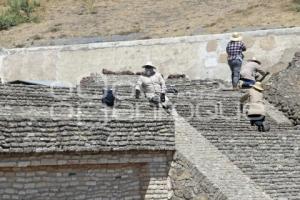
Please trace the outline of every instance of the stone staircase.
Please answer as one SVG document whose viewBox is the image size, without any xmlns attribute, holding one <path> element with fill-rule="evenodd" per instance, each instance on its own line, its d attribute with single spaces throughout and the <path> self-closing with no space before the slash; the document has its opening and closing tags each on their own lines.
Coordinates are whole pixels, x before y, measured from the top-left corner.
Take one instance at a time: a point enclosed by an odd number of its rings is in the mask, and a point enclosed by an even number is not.
<svg viewBox="0 0 300 200">
<path fill-rule="evenodd" d="M 267 117 L 272 129 L 267 133 L 258 133 L 255 127 L 251 127 L 245 115 L 240 113 L 239 97 L 243 94 L 227 90 L 227 84 L 219 81 L 201 80 L 196 81 L 178 80 L 167 80 L 168 85 L 176 88 L 180 93 L 167 95 L 173 103 L 175 108 L 176 150 L 191 163 L 205 178 L 209 182 L 222 193 L 222 199 L 238 200 L 242 199 L 253 200 L 273 199 L 278 200 L 300 200 L 300 195 L 299 139 L 300 132 L 279 112 L 274 108 L 270 107 L 271 111 Z M 146 99 L 142 98 L 138 100 L 134 99 L 134 85 L 137 77 L 126 76 L 114 77 L 108 76 L 106 80 L 87 87 L 74 88 L 70 90 L 66 88 L 57 88 L 53 90 L 45 87 L 1 85 L 0 89 L 3 91 L 0 102 L 0 106 L 16 108 L 16 112 L 21 112 L 20 109 L 36 107 L 47 114 L 49 107 L 53 103 L 70 105 L 75 108 L 83 108 L 84 116 L 99 118 L 103 110 L 108 108 L 99 103 L 103 88 L 107 84 L 113 87 L 119 99 L 114 109 L 120 120 L 127 119 L 160 117 L 162 124 L 165 119 L 169 124 L 169 116 L 162 110 L 157 110 L 150 107 Z M 68 107 L 61 106 L 57 111 L 62 115 L 68 113 Z M 218 199 L 211 194 L 209 199 Z M 18 95 L 12 95 L 12 91 Z M 23 112 L 28 114 L 28 110 Z"/>
<path fill-rule="evenodd" d="M 199 171 L 203 174 L 215 185 L 217 185 L 221 192 L 229 199 L 261 199 L 296 200 L 300 199 L 300 189 L 299 144 L 300 132 L 285 118 L 283 114 L 277 111 L 272 106 L 268 105 L 269 110 L 267 118 L 272 128 L 271 132 L 263 133 L 257 132 L 256 128 L 250 126 L 249 121 L 244 114 L 240 113 L 239 97 L 243 94 L 233 91 L 225 90 L 216 83 L 209 82 L 206 89 L 205 82 L 190 83 L 189 84 L 177 85 L 176 88 L 185 88 L 177 95 L 168 95 L 175 104 L 176 112 L 180 115 L 176 118 L 176 149 L 185 157 L 197 167 Z M 196 89 L 198 86 L 201 90 Z"/>
<path fill-rule="evenodd" d="M 252 132 L 235 132 L 231 131 L 217 132 L 201 132 L 202 136 L 203 136 L 220 151 L 225 155 L 238 167 L 269 195 L 274 199 L 286 198 L 295 200 L 300 198 L 299 194 L 300 188 L 300 178 L 299 155 L 298 149 L 300 136 L 299 131 L 282 131 L 277 130 L 266 133 Z"/>
<path fill-rule="evenodd" d="M 240 106 L 239 99 L 241 95 L 240 93 L 225 91 L 211 91 L 207 90 L 202 92 L 200 96 L 185 96 L 183 95 L 179 97 L 177 96 L 171 96 L 170 98 L 172 102 L 175 102 L 175 108 L 179 114 L 185 118 L 190 124 L 199 130 L 206 131 L 249 131 L 256 131 L 256 127 L 251 127 L 249 121 L 245 115 L 245 114 L 240 112 Z M 267 117 L 268 122 L 271 124 L 272 129 L 277 129 L 284 130 L 293 129 L 291 123 L 286 120 L 279 124 L 269 114 Z M 281 117 L 285 117 L 281 113 Z"/>
<path fill-rule="evenodd" d="M 167 94 L 174 105 L 177 115 L 175 113 L 176 135 L 176 149 L 181 154 L 198 169 L 201 173 L 213 186 L 218 188 L 223 195 L 221 199 L 240 199 L 254 200 L 259 199 L 296 200 L 300 199 L 300 179 L 299 154 L 298 150 L 300 133 L 281 112 L 278 112 L 273 106 L 266 103 L 268 107 L 268 112 L 267 119 L 271 126 L 271 132 L 265 133 L 258 133 L 256 127 L 251 126 L 246 116 L 240 112 L 240 106 L 239 99 L 243 93 L 227 90 L 228 86 L 224 83 L 219 81 L 201 80 L 192 81 L 182 80 L 167 80 L 168 87 L 174 87 L 180 92 L 177 94 Z M 134 81 L 126 80 L 127 85 L 120 85 L 116 84 L 116 91 L 118 95 L 132 100 L 134 92 Z M 215 195 L 210 195 L 210 199 L 216 199 Z"/>
<path fill-rule="evenodd" d="M 176 134 L 175 138 L 176 146 L 176 150 L 179 152 L 189 161 L 209 180 L 210 184 L 218 188 L 222 194 L 227 198 L 222 198 L 220 199 L 238 200 L 242 199 L 257 200 L 271 200 L 270 196 L 264 193 L 263 189 L 261 188 L 238 168 L 223 152 L 219 150 L 198 131 L 187 122 L 183 117 L 177 116 L 175 115 L 175 126 Z M 210 199 L 216 199 L 214 194 L 209 194 Z"/>
</svg>

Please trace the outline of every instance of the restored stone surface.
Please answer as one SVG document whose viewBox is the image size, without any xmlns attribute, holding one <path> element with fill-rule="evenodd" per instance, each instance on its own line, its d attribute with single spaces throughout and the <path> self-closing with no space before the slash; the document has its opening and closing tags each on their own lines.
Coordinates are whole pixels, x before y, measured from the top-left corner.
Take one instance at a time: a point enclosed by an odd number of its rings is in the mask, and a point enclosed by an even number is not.
<svg viewBox="0 0 300 200">
<path fill-rule="evenodd" d="M 224 53 L 220 55 L 218 61 L 220 63 L 227 63 L 227 55 L 228 54 Z"/>
<path fill-rule="evenodd" d="M 228 86 L 224 81 L 175 79 L 166 81 L 168 86 L 173 85 L 179 90 L 179 94 L 168 94 L 180 116 L 175 113 L 174 118 L 162 110 L 151 108 L 145 98 L 135 100 L 133 90 L 137 76 L 100 76 L 96 74 L 81 80 L 81 87 L 63 88 L 52 88 L 40 86 L 8 85 L 0 85 L 0 103 L 1 107 L 0 122 L 0 147 L 1 152 L 0 173 L 0 194 L 2 199 L 19 199 L 39 199 L 43 193 L 59 199 L 93 199 L 106 198 L 108 193 L 114 193 L 117 199 L 165 199 L 170 198 L 174 200 L 197 199 L 208 197 L 209 200 L 224 199 L 279 200 L 284 199 L 299 200 L 299 169 L 298 165 L 299 155 L 299 127 L 295 128 L 283 119 L 281 124 L 267 116 L 272 128 L 270 133 L 258 133 L 255 128 L 250 126 L 245 114 L 240 114 L 238 101 L 241 93 L 225 90 Z M 112 86 L 119 100 L 113 109 L 103 106 L 100 102 L 102 87 Z M 175 148 L 174 131 L 176 131 L 176 154 L 171 165 Z"/>
<path fill-rule="evenodd" d="M 62 88 L 52 89 L 48 87 L 38 86 L 10 85 L 0 85 L 1 106 L 0 131 L 2 139 L 0 143 L 0 152 L 50 152 L 79 151 L 144 150 L 174 150 L 174 124 L 173 119 L 162 110 L 157 111 L 150 107 L 144 99 L 137 101 L 133 98 L 120 100 L 113 110 L 101 104 L 100 87 L 96 89 L 86 88 L 83 90 L 76 90 L 76 88 Z"/>
<path fill-rule="evenodd" d="M 150 152 L 135 151 L 135 152 L 103 153 L 57 154 L 13 155 L 7 156 L 1 155 L 0 170 L 0 199 L 21 199 L 25 200 L 36 199 L 74 199 L 83 200 L 106 199 L 134 199 L 138 200 L 143 199 L 159 199 L 164 200 L 168 198 L 167 179 L 170 159 L 172 158 L 172 152 Z M 29 162 L 27 166 L 21 166 L 16 163 Z"/>
<path fill-rule="evenodd" d="M 177 150 L 197 168 L 207 179 L 210 183 L 216 186 L 221 193 L 227 198 L 231 200 L 249 199 L 256 200 L 271 200 L 270 195 L 265 194 L 261 188 L 257 186 L 253 180 L 249 179 L 239 168 L 232 163 L 226 155 L 221 152 L 204 137 L 201 132 L 199 132 L 189 124 L 181 117 L 175 117 L 176 121 L 176 146 Z M 221 195 L 221 199 L 225 197 Z"/>
<path fill-rule="evenodd" d="M 298 200 L 300 192 L 299 177 L 300 172 L 298 167 L 299 153 L 298 154 L 300 132 L 287 121 L 282 114 L 277 111 L 274 115 L 275 110 L 268 110 L 268 114 L 273 116 L 267 116 L 267 119 L 271 125 L 271 132 L 263 133 L 257 132 L 256 128 L 250 126 L 249 122 L 239 110 L 239 99 L 240 93 L 236 92 L 221 90 L 225 86 L 218 82 L 200 81 L 185 82 L 182 80 L 177 82 L 177 87 L 183 94 L 178 94 L 176 98 L 170 97 L 175 102 L 177 102 L 176 109 L 179 114 L 184 117 L 184 121 L 180 116 L 176 120 L 176 149 L 203 174 L 204 174 L 208 181 L 208 185 L 213 183 L 228 199 L 285 199 Z M 275 120 L 272 117 L 278 118 L 278 113 L 280 118 Z M 171 84 L 176 84 L 174 80 Z M 226 184 L 226 180 L 231 182 Z M 230 170 L 237 167 L 234 171 Z"/>
<path fill-rule="evenodd" d="M 275 43 L 277 42 L 274 36 L 267 36 L 269 37 L 261 38 L 260 42 L 260 46 L 263 50 L 270 51 L 276 48 L 277 44 Z"/>
<path fill-rule="evenodd" d="M 256 41 L 257 40 L 253 37 L 249 36 L 245 36 L 244 35 L 243 40 L 245 44 L 248 48 L 252 48 Z"/>
<path fill-rule="evenodd" d="M 218 199 L 219 200 L 227 200 L 223 193 L 201 173 L 194 164 L 189 161 L 183 156 L 179 152 L 174 155 L 172 164 L 170 169 L 169 174 L 171 180 L 172 188 L 172 198 L 170 199 L 177 200 L 183 200 L 187 199 L 200 200 L 210 200 L 208 199 L 214 200 Z"/>
<path fill-rule="evenodd" d="M 113 108 L 109 108 L 101 103 L 102 91 L 105 87 L 104 80 L 93 77 L 82 80 L 82 86 L 68 88 L 18 84 L 0 84 L 0 104 L 1 108 L 0 119 L 0 199 L 18 199 L 22 200 L 41 199 L 61 200 L 70 199 L 84 200 L 111 199 L 125 200 L 130 199 L 156 199 L 165 200 L 169 197 L 168 180 L 168 173 L 170 164 L 175 146 L 175 130 L 174 119 L 162 109 L 156 109 L 150 106 L 145 97 L 138 100 L 133 98 L 130 85 L 126 85 L 126 82 L 121 83 L 117 77 L 112 76 L 107 83 L 115 86 L 118 100 Z"/>
<path fill-rule="evenodd" d="M 213 52 L 217 50 L 218 45 L 218 41 L 214 40 L 210 41 L 207 43 L 207 49 L 206 47 L 207 51 L 208 52 Z"/>
<path fill-rule="evenodd" d="M 98 43 L 64 46 L 38 47 L 23 49 L 18 49 L 2 50 L 0 58 L 0 73 L 2 80 L 28 79 L 37 80 L 41 79 L 63 81 L 74 85 L 80 81 L 82 77 L 86 76 L 92 72 L 101 72 L 103 68 L 109 69 L 113 71 L 130 70 L 135 72 L 141 70 L 140 67 L 148 61 L 152 61 L 165 76 L 177 73 L 183 73 L 187 75 L 192 79 L 220 79 L 229 81 L 230 77 L 230 71 L 227 63 L 219 57 L 225 53 L 226 45 L 230 37 L 230 33 L 225 34 L 194 36 L 133 41 L 104 43 Z M 279 29 L 244 32 L 245 42 L 249 43 L 248 51 L 252 52 L 245 58 L 248 59 L 254 56 L 264 61 L 262 66 L 271 71 L 273 66 L 280 68 L 276 66 L 282 62 L 281 57 L 286 49 L 298 48 L 300 43 L 300 28 L 291 28 L 289 29 Z"/>
<path fill-rule="evenodd" d="M 179 95 L 169 95 L 169 97 L 172 101 L 177 112 L 187 120 L 192 126 L 196 127 L 200 130 L 207 131 L 226 131 L 224 130 L 233 131 L 257 131 L 256 127 L 251 127 L 245 113 L 240 113 L 240 105 L 239 98 L 244 94 L 225 90 L 229 86 L 219 81 L 201 81 L 197 80 L 191 81 L 186 81 L 182 80 L 177 82 L 173 81 L 167 83 L 175 86 L 179 91 Z M 267 110 L 268 115 L 267 119 L 273 128 L 282 130 L 293 129 L 288 119 L 281 113 L 280 117 L 284 118 L 283 123 L 279 123 L 269 115 L 274 113 L 273 110 Z"/>
</svg>

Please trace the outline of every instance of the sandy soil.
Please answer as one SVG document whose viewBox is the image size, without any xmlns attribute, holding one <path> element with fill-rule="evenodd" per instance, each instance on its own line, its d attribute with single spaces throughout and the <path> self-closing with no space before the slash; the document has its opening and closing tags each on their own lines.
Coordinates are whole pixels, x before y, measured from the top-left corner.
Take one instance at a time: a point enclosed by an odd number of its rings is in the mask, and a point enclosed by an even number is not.
<svg viewBox="0 0 300 200">
<path fill-rule="evenodd" d="M 41 6 L 34 14 L 39 16 L 40 22 L 23 24 L 4 31 L 0 31 L 0 47 L 20 47 L 33 45 L 37 42 L 46 41 L 52 39 L 78 37 L 110 36 L 113 35 L 126 35 L 134 33 L 139 33 L 135 39 L 140 39 L 202 34 L 209 33 L 220 33 L 225 32 L 269 28 L 287 27 L 300 26 L 300 12 L 293 11 L 292 0 L 134 0 L 96 0 L 93 7 L 94 13 L 90 13 L 84 0 L 41 0 Z M 0 7 L 3 7 L 5 0 L 0 0 Z"/>
</svg>

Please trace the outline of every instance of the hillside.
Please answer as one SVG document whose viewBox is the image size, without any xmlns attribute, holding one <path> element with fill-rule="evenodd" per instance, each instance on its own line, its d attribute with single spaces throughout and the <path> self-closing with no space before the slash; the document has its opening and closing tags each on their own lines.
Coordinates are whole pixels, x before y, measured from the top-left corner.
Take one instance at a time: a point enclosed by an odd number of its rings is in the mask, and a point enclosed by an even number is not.
<svg viewBox="0 0 300 200">
<path fill-rule="evenodd" d="M 280 110 L 286 114 L 295 125 L 300 125 L 300 104 L 298 103 L 300 98 L 300 52 L 296 52 L 294 58 L 287 68 L 279 73 L 273 76 L 270 81 L 270 88 L 266 91 L 268 100 L 273 104 L 277 106 Z"/>
<path fill-rule="evenodd" d="M 96 0 L 94 5 L 88 7 L 83 0 L 41 0 L 41 5 L 34 14 L 39 17 L 39 23 L 26 23 L 0 32 L 0 47 L 21 47 L 42 44 L 47 44 L 50 39 L 81 37 L 93 37 L 98 36 L 105 37 L 107 41 L 110 37 L 130 39 L 141 39 L 213 33 L 259 29 L 285 27 L 300 26 L 300 12 L 297 12 L 291 0 L 253 0 L 249 1 L 241 0 L 143 0 L 136 1 L 128 0 Z M 5 4 L 5 0 L 0 0 L 0 6 L 3 8 Z"/>
</svg>

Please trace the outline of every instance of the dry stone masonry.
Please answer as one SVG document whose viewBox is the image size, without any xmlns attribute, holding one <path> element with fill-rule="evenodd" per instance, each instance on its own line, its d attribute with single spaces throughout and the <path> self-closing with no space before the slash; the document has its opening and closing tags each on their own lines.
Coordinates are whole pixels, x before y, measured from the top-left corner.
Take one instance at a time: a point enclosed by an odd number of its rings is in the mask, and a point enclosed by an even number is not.
<svg viewBox="0 0 300 200">
<path fill-rule="evenodd" d="M 85 88 L 81 90 L 77 88 L 53 88 L 37 85 L 7 85 L 0 85 L 1 104 L 0 131 L 1 140 L 0 145 L 1 160 L 0 165 L 0 199 L 51 199 L 55 200 L 64 199 L 90 200 L 95 199 L 167 199 L 169 194 L 168 185 L 168 175 L 169 167 L 175 147 L 174 128 L 174 120 L 161 110 L 155 110 L 146 105 L 144 101 L 137 102 L 133 99 L 128 100 L 124 99 L 119 101 L 114 109 L 108 108 L 100 103 L 102 87 L 94 88 Z M 140 102 L 139 112 L 132 111 L 130 106 Z"/>
<path fill-rule="evenodd" d="M 176 111 L 187 121 L 185 123 L 180 117 L 176 123 L 176 150 L 186 157 L 201 173 L 229 199 L 285 199 L 292 200 L 300 199 L 299 160 L 299 142 L 300 132 L 293 126 L 289 123 L 284 122 L 279 124 L 269 115 L 267 116 L 272 128 L 271 132 L 265 133 L 258 133 L 255 128 L 251 127 L 245 115 L 240 113 L 239 108 L 239 98 L 241 94 L 223 89 L 224 85 L 217 82 L 209 81 L 193 81 L 189 82 L 181 80 L 176 82 L 171 82 L 182 91 L 176 96 L 170 96 L 173 102 L 175 102 Z M 183 190 L 187 190 L 189 194 L 193 194 L 193 188 L 186 186 Z M 231 181 L 231 185 L 225 184 L 227 175 Z M 219 155 L 225 155 L 231 164 L 225 162 L 226 160 Z M 235 174 L 230 171 L 233 167 L 238 167 Z M 249 177 L 250 181 L 242 181 L 245 177 Z M 211 147 L 212 144 L 217 150 Z M 189 199 L 184 197 L 179 199 Z M 179 121 L 182 125 L 178 125 Z"/>
<path fill-rule="evenodd" d="M 197 200 L 201 200 L 201 198 L 207 198 L 217 200 L 215 199 L 222 200 L 227 200 L 228 198 L 221 192 L 219 188 L 214 185 L 211 181 L 207 179 L 207 177 L 200 172 L 195 165 L 182 155 L 180 153 L 176 153 L 173 158 L 173 161 L 169 173 L 172 189 L 172 200 L 191 199 Z"/>
<path fill-rule="evenodd" d="M 270 88 L 267 92 L 267 96 L 269 101 L 277 106 L 279 110 L 283 112 L 292 120 L 295 125 L 300 125 L 300 105 L 299 101 L 300 95 L 300 52 L 296 52 L 294 57 L 292 61 L 289 65 L 287 69 L 277 74 L 270 80 L 271 82 Z"/>
<path fill-rule="evenodd" d="M 0 104 L 1 108 L 0 121 L 0 199 L 20 199 L 24 200 L 35 199 L 65 199 L 92 200 L 97 199 L 136 200 L 143 199 L 200 200 L 204 198 L 211 200 L 238 200 L 242 199 L 257 200 L 300 200 L 299 129 L 294 127 L 278 110 L 278 115 L 285 120 L 280 123 L 272 118 L 273 111 L 267 117 L 273 129 L 268 133 L 258 133 L 255 128 L 251 127 L 246 117 L 239 109 L 239 93 L 227 90 L 228 84 L 220 80 L 189 80 L 184 78 L 167 80 L 168 88 L 174 87 L 180 92 L 176 94 L 167 94 L 173 103 L 174 109 L 171 115 L 162 110 L 151 107 L 144 97 L 138 100 L 134 98 L 134 85 L 138 76 L 93 74 L 81 80 L 80 86 L 68 88 L 60 87 L 53 88 L 39 85 L 8 84 L 0 85 Z M 100 103 L 103 89 L 113 88 L 118 100 L 113 108 L 108 108 Z"/>
</svg>

